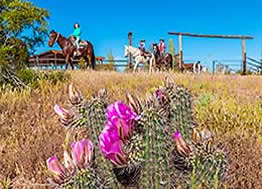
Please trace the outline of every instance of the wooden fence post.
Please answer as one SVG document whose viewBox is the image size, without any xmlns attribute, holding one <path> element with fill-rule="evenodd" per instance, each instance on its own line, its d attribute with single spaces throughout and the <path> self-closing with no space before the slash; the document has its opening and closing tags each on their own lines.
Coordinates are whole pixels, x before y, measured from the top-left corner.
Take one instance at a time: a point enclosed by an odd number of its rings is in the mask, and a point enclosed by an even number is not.
<svg viewBox="0 0 262 189">
<path fill-rule="evenodd" d="M 129 52 L 128 59 L 128 68 L 131 69 L 132 69 L 132 57 L 130 53 Z M 128 34 L 129 46 L 132 46 L 132 32 L 129 32 Z"/>
<path fill-rule="evenodd" d="M 242 66 L 243 66 L 242 70 L 242 74 L 245 75 L 246 75 L 246 66 L 247 68 L 246 63 L 246 47 L 245 38 L 242 38 Z"/>
<path fill-rule="evenodd" d="M 215 73 L 215 67 L 216 61 L 213 61 L 213 65 L 212 72 L 214 76 Z"/>
</svg>

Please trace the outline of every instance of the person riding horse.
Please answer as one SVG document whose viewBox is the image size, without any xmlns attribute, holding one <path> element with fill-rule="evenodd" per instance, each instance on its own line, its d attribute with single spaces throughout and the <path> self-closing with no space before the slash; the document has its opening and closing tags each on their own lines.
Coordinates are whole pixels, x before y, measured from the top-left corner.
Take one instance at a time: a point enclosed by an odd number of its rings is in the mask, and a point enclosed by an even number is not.
<svg viewBox="0 0 262 189">
<path fill-rule="evenodd" d="M 160 71 L 161 65 L 161 63 L 162 59 L 160 51 L 158 46 L 155 42 L 153 45 L 153 52 L 156 62 L 156 66 Z"/>
<path fill-rule="evenodd" d="M 160 53 L 163 59 L 165 56 L 165 54 L 166 46 L 164 42 L 164 39 L 160 39 L 159 45 L 158 46 Z"/>
<path fill-rule="evenodd" d="M 141 56 L 145 56 L 146 51 L 145 50 L 145 40 L 140 40 L 139 48 L 140 50 L 140 54 Z"/>
<path fill-rule="evenodd" d="M 140 52 L 140 55 L 144 57 L 145 58 L 152 56 L 150 55 L 152 54 L 148 51 L 146 51 L 145 46 L 145 40 L 143 39 L 144 40 L 140 40 L 139 48 Z"/>
<path fill-rule="evenodd" d="M 81 35 L 81 31 L 80 26 L 78 23 L 75 23 L 74 26 L 74 31 L 72 35 L 75 39 L 75 44 L 77 49 L 79 49 L 79 44 Z"/>
<path fill-rule="evenodd" d="M 165 46 L 166 45 L 162 46 L 162 54 L 161 52 L 158 44 L 154 43 L 156 44 L 153 44 L 153 53 L 155 58 L 156 66 L 156 67 L 160 72 L 162 68 L 163 69 L 162 65 L 163 67 L 164 65 L 164 69 L 168 71 L 171 69 L 172 69 L 173 65 L 173 58 L 171 54 L 170 53 L 166 53 L 165 55 Z"/>
<path fill-rule="evenodd" d="M 51 48 L 55 43 L 59 43 L 58 44 L 62 50 L 64 57 L 65 55 L 66 65 L 66 70 L 68 67 L 68 65 L 71 65 L 72 69 L 74 69 L 72 58 L 76 57 L 83 57 L 87 64 L 87 68 L 91 65 L 93 70 L 94 68 L 95 70 L 95 63 L 96 65 L 95 59 L 95 55 L 93 46 L 91 42 L 84 40 L 80 41 L 79 44 L 81 50 L 77 50 L 74 38 L 73 36 L 70 36 L 70 38 L 67 38 L 63 36 L 59 33 L 53 30 L 51 30 L 49 36 L 48 44 Z M 75 36 L 80 36 L 81 32 L 80 30 L 74 34 L 79 34 Z"/>
</svg>

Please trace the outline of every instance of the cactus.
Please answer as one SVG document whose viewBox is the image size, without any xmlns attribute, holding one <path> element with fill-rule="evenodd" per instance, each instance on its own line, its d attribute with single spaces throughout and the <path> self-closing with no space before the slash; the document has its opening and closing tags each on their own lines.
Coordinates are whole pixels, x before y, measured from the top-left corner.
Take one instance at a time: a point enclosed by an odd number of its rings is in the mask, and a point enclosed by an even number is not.
<svg viewBox="0 0 262 189">
<path fill-rule="evenodd" d="M 100 165 L 99 167 L 104 173 L 105 177 L 114 177 L 110 169 L 110 164 L 103 156 L 100 151 L 98 147 L 98 138 L 104 126 L 106 121 L 106 117 L 105 112 L 107 105 L 107 92 L 105 89 L 101 89 L 97 94 L 88 99 L 84 99 L 84 98 L 80 91 L 71 84 L 69 87 L 69 101 L 71 108 L 72 115 L 70 121 L 65 123 L 60 117 L 62 125 L 67 129 L 72 129 L 81 131 L 86 130 L 90 139 L 93 141 L 95 147 L 96 157 L 96 163 Z"/>
<path fill-rule="evenodd" d="M 170 104 L 166 105 L 169 112 L 169 123 L 171 126 L 173 130 L 173 126 L 174 127 L 181 132 L 182 136 L 184 137 L 187 142 L 190 142 L 192 133 L 192 128 L 193 128 L 195 124 L 193 119 L 192 104 L 192 98 L 190 93 L 187 89 L 182 86 L 177 86 L 171 83 L 167 80 L 164 84 L 164 87 L 162 87 L 163 94 L 168 98 L 169 103 Z"/>
<path fill-rule="evenodd" d="M 192 107 L 192 98 L 190 92 L 182 86 L 178 86 L 167 80 L 163 85 L 156 89 L 154 93 L 148 95 L 145 101 L 142 101 L 137 97 L 129 93 L 126 93 L 127 105 L 119 101 L 107 107 L 107 94 L 104 88 L 97 94 L 86 100 L 83 97 L 80 92 L 71 85 L 69 87 L 69 98 L 71 105 L 71 110 L 66 110 L 57 106 L 55 109 L 60 118 L 62 124 L 68 129 L 74 129 L 83 128 L 87 130 L 90 138 L 94 143 L 96 168 L 91 167 L 85 172 L 74 176 L 75 180 L 70 177 L 70 181 L 74 180 L 73 184 L 78 183 L 78 187 L 91 188 L 124 188 L 128 187 L 139 188 L 144 188 L 169 189 L 178 187 L 187 188 L 196 188 L 200 187 L 213 188 L 217 188 L 221 179 L 225 173 L 227 164 L 225 154 L 216 147 L 213 143 L 212 135 L 207 129 L 201 130 L 197 127 L 194 121 Z M 70 183 L 66 186 L 71 187 Z"/>
</svg>

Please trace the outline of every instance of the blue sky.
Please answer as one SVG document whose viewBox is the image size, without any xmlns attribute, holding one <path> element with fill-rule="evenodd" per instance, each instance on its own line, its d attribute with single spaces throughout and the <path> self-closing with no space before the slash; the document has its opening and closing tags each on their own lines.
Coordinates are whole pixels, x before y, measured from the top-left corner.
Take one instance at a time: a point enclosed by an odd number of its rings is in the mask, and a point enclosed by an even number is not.
<svg viewBox="0 0 262 189">
<path fill-rule="evenodd" d="M 133 43 L 137 46 L 140 39 L 145 39 L 147 46 L 151 43 L 158 42 L 161 37 L 167 42 L 172 37 L 177 51 L 178 47 L 178 37 L 167 35 L 168 31 L 188 32 L 206 34 L 235 34 L 252 35 L 256 39 L 247 41 L 247 52 L 249 56 L 261 58 L 262 54 L 262 12 L 261 14 L 262 0 L 245 1 L 241 0 L 236 1 L 224 0 L 201 0 L 195 1 L 191 0 L 183 1 L 168 0 L 170 1 L 148 0 L 134 0 L 130 1 L 116 0 L 80 0 L 76 1 L 66 0 L 30 0 L 37 5 L 46 9 L 51 13 L 50 20 L 50 29 L 54 29 L 63 35 L 68 36 L 72 33 L 74 23 L 79 21 L 82 31 L 82 38 L 90 40 L 95 45 L 95 52 L 97 56 L 106 56 L 111 48 L 115 57 L 123 57 L 124 51 L 124 45 L 128 43 L 127 34 L 129 31 L 133 31 Z M 184 59 L 193 60 L 201 60 L 206 64 L 216 59 L 241 59 L 241 40 L 229 40 L 198 38 L 184 37 L 183 41 Z M 47 44 L 43 47 L 39 48 L 37 52 L 41 52 L 50 49 Z M 57 44 L 54 48 L 58 48 Z"/>
</svg>

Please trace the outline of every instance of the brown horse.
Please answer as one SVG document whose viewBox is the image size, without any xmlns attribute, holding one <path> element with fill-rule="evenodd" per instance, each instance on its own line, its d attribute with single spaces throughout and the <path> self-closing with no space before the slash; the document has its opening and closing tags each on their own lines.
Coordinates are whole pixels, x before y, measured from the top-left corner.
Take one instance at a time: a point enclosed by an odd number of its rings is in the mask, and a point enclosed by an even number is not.
<svg viewBox="0 0 262 189">
<path fill-rule="evenodd" d="M 87 66 L 88 68 L 91 62 L 92 69 L 95 69 L 95 56 L 93 46 L 89 41 L 82 41 L 78 43 L 80 43 L 80 47 L 78 51 L 77 50 L 75 45 L 74 44 L 74 40 L 72 39 L 68 39 L 64 37 L 59 33 L 52 30 L 49 35 L 49 38 L 48 45 L 51 47 L 57 42 L 60 47 L 61 48 L 66 60 L 66 68 L 67 70 L 69 63 L 71 66 L 73 70 L 74 68 L 74 67 L 71 59 L 74 57 L 81 58 L 79 57 L 83 57 L 87 63 Z M 76 56 L 75 53 L 78 52 L 78 53 Z"/>
<path fill-rule="evenodd" d="M 156 57 L 156 69 L 159 71 L 161 71 L 164 65 L 164 70 L 167 71 L 168 71 L 172 70 L 173 66 L 173 59 L 171 54 L 167 53 L 166 52 L 165 57 L 162 57 L 160 54 L 159 57 Z"/>
<path fill-rule="evenodd" d="M 167 71 L 168 71 L 173 68 L 173 58 L 171 54 L 167 53 L 166 52 L 165 57 L 162 56 L 159 50 L 159 48 L 157 44 L 153 44 L 153 49 L 156 62 L 155 69 L 158 69 L 156 70 L 161 71 L 163 64 L 165 68 L 163 68 Z"/>
</svg>

